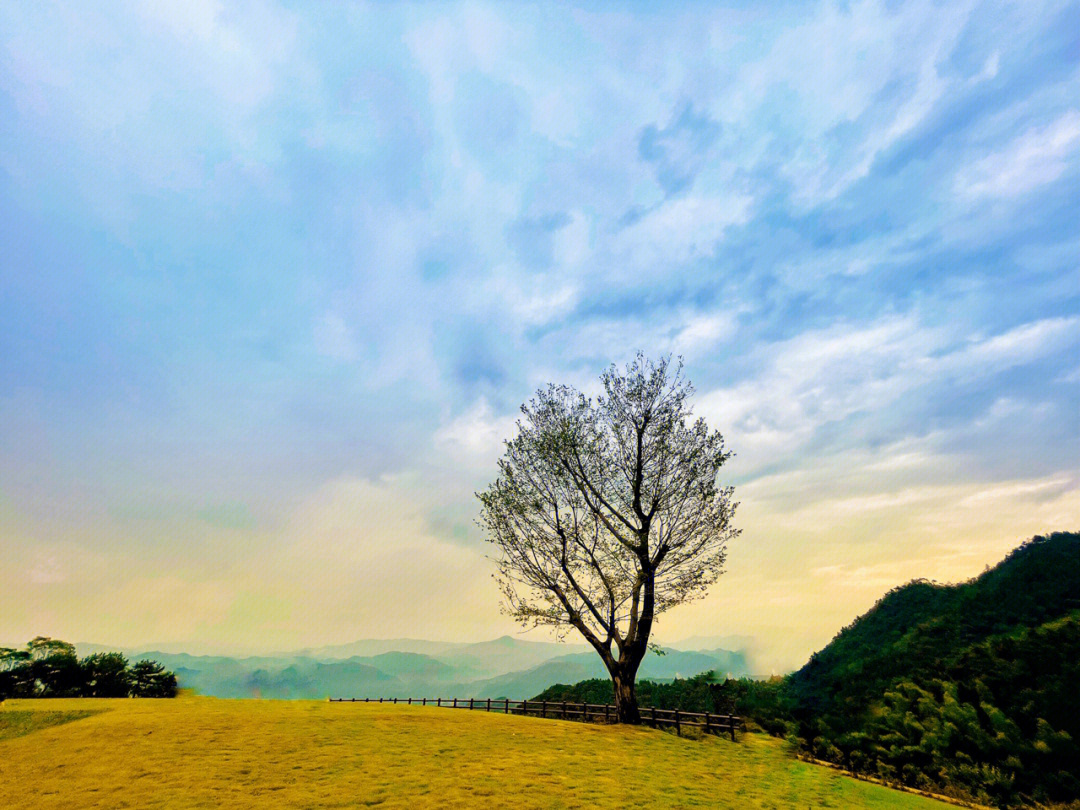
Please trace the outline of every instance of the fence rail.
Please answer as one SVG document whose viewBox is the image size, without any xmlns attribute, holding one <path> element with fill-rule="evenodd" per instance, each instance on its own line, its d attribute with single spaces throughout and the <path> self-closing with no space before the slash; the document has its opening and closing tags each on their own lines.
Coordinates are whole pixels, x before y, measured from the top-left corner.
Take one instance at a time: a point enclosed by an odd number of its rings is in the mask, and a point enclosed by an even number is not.
<svg viewBox="0 0 1080 810">
<path fill-rule="evenodd" d="M 461 698 L 329 698 L 330 702 L 389 703 L 494 712 L 556 719 L 612 722 L 616 716 L 615 706 L 608 704 L 572 703 L 564 701 Z M 682 727 L 700 728 L 706 734 L 729 734 L 732 740 L 736 740 L 736 731 L 742 728 L 742 719 L 735 715 L 689 712 L 676 709 L 661 709 L 653 707 L 640 707 L 643 724 L 655 727 L 675 727 L 677 733 L 681 733 Z"/>
</svg>

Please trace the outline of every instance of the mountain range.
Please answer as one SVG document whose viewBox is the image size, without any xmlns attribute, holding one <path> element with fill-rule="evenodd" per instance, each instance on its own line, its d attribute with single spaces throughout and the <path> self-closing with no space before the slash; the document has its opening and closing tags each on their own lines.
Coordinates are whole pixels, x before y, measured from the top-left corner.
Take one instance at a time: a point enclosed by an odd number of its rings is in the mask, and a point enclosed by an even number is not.
<svg viewBox="0 0 1080 810">
<path fill-rule="evenodd" d="M 411 639 L 370 640 L 249 657 L 210 656 L 152 650 L 124 650 L 130 660 L 155 660 L 176 673 L 180 687 L 204 695 L 229 698 L 273 698 L 294 699 L 336 697 L 403 698 L 414 697 L 529 698 L 555 683 L 568 683 L 607 676 L 598 655 L 583 645 L 528 641 L 507 636 L 479 643 L 440 642 Z M 732 676 L 748 675 L 752 668 L 746 650 L 715 648 L 701 650 L 666 648 L 661 656 L 650 651 L 643 662 L 640 677 L 663 682 L 709 670 Z M 107 649 L 99 645 L 77 644 L 78 654 L 85 655 Z M 718 639 L 701 639 L 708 644 Z"/>
</svg>

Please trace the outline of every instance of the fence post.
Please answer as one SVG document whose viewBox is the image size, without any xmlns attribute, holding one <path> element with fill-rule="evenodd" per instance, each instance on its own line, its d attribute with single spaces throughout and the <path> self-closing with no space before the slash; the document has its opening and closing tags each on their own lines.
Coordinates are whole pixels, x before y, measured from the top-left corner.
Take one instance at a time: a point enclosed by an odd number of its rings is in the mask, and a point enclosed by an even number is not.
<svg viewBox="0 0 1080 810">
<path fill-rule="evenodd" d="M 546 719 L 547 715 L 547 701 L 545 700 L 543 701 L 542 702 L 542 717 Z"/>
<path fill-rule="evenodd" d="M 736 740 L 735 727 L 735 721 L 734 716 L 729 715 L 728 717 L 731 739 L 733 742 Z"/>
<path fill-rule="evenodd" d="M 586 702 L 582 704 L 583 720 L 584 722 L 588 722 L 588 705 L 590 705 Z"/>
<path fill-rule="evenodd" d="M 393 699 L 393 704 L 396 705 L 398 701 L 398 700 L 395 696 Z"/>
<path fill-rule="evenodd" d="M 528 712 L 527 699 L 526 699 L 521 702 L 521 711 L 523 716 L 528 716 Z"/>
<path fill-rule="evenodd" d="M 657 725 L 656 708 L 651 706 L 651 715 L 652 727 L 656 729 Z"/>
<path fill-rule="evenodd" d="M 474 709 L 474 699 L 470 697 L 469 702 L 469 709 L 472 710 Z"/>
<path fill-rule="evenodd" d="M 453 708 L 457 708 L 457 697 L 453 698 Z"/>
<path fill-rule="evenodd" d="M 424 698 L 422 698 L 422 706 L 426 706 L 426 697 Z"/>
<path fill-rule="evenodd" d="M 562 703 L 562 719 L 567 720 L 567 701 L 564 700 Z"/>
<path fill-rule="evenodd" d="M 677 707 L 674 711 L 674 717 L 677 736 L 681 736 L 681 729 L 679 711 Z"/>
<path fill-rule="evenodd" d="M 610 704 L 605 704 L 604 709 L 605 722 L 609 722 L 610 718 Z"/>
<path fill-rule="evenodd" d="M 707 712 L 705 714 L 705 722 L 704 733 L 709 734 L 711 730 L 711 714 Z"/>
</svg>

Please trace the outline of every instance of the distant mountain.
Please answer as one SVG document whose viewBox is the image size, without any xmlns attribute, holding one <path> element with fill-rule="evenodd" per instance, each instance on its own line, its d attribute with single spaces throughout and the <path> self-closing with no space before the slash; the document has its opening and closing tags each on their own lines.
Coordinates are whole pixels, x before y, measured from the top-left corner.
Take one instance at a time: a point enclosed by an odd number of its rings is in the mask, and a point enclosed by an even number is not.
<svg viewBox="0 0 1080 810">
<path fill-rule="evenodd" d="M 572 683 L 583 679 L 599 677 L 604 673 L 604 667 L 599 657 L 594 653 L 590 658 L 586 656 L 570 656 L 546 662 L 525 671 L 510 673 L 493 678 L 472 683 L 466 686 L 465 697 L 492 698 L 528 698 L 537 694 L 549 685 L 557 683 Z"/>
<path fill-rule="evenodd" d="M 585 680 L 609 677 L 598 655 L 594 652 L 584 652 L 553 659 L 524 672 L 516 672 L 472 684 L 466 697 L 531 697 L 556 684 L 573 684 Z M 715 651 L 711 654 L 670 649 L 662 656 L 648 652 L 639 671 L 639 678 L 655 681 L 664 681 L 679 677 L 684 678 L 707 671 L 716 671 L 721 678 L 730 673 L 735 677 L 749 674 L 748 664 L 742 654 L 729 651 Z"/>
<path fill-rule="evenodd" d="M 584 652 L 587 648 L 583 645 L 518 640 L 508 635 L 491 641 L 464 645 L 439 656 L 440 660 L 455 668 L 470 680 L 477 680 L 530 669 L 547 661 L 573 653 Z"/>
<path fill-rule="evenodd" d="M 705 651 L 721 649 L 725 651 L 746 652 L 754 648 L 756 640 L 753 636 L 738 635 L 710 636 L 696 635 L 672 643 L 670 646 L 677 649 L 686 650 Z"/>
<path fill-rule="evenodd" d="M 392 651 L 366 658 L 358 657 L 348 659 L 350 663 L 366 663 L 385 673 L 404 680 L 431 681 L 445 681 L 458 677 L 458 669 L 431 656 L 414 653 Z"/>
<path fill-rule="evenodd" d="M 274 654 L 274 658 L 310 658 L 318 660 L 342 660 L 357 657 L 369 657 L 390 652 L 419 654 L 444 660 L 457 660 L 464 668 L 492 674 L 507 671 L 507 667 L 524 668 L 567 653 L 586 649 L 585 645 L 522 640 L 507 635 L 490 641 L 480 642 L 442 642 L 413 639 L 373 639 Z"/>
<path fill-rule="evenodd" d="M 477 643 L 432 642 L 413 639 L 387 640 L 363 640 L 346 644 L 259 656 L 236 658 L 160 651 L 124 651 L 131 660 L 155 660 L 177 674 L 181 688 L 190 688 L 200 694 L 228 698 L 322 698 L 328 696 L 387 698 L 428 697 L 531 697 L 551 685 L 607 676 L 598 655 L 585 645 L 523 640 L 507 636 Z M 670 649 L 662 657 L 649 652 L 643 664 L 641 675 L 662 681 L 707 670 L 738 674 L 749 672 L 745 654 L 726 650 L 697 651 Z M 96 651 L 96 645 L 77 645 L 81 656 Z"/>
<path fill-rule="evenodd" d="M 406 638 L 402 639 L 376 639 L 360 640 L 343 644 L 276 653 L 271 657 L 282 658 L 300 657 L 321 660 L 341 660 L 358 656 L 368 657 L 390 652 L 412 653 L 430 656 L 437 656 L 458 648 L 468 646 L 468 643 L 440 642 Z"/>
</svg>

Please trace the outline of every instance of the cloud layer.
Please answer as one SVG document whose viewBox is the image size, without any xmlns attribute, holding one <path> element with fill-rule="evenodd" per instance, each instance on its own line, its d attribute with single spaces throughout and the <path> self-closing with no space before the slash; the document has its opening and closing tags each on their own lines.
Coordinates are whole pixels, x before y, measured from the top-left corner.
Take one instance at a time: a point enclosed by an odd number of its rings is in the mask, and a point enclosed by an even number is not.
<svg viewBox="0 0 1080 810">
<path fill-rule="evenodd" d="M 89 6 L 9 5 L 0 11 L 0 515 L 6 558 L 0 578 L 0 641 L 44 634 L 124 645 L 164 641 L 268 649 L 391 635 L 477 638 L 511 629 L 499 615 L 471 494 L 489 480 L 520 403 L 547 381 L 594 390 L 600 370 L 641 350 L 684 356 L 699 412 L 727 436 L 743 531 L 714 594 L 663 619 L 661 636 L 756 634 L 776 667 L 795 665 L 888 588 L 912 577 L 967 578 L 1033 532 L 1078 528 L 1080 476 L 1080 71 L 1075 56 L 1080 7 L 1071 2 L 776 5 L 768 10 L 693 4 L 615 9 L 485 4 L 370 7 L 203 2 Z"/>
</svg>

